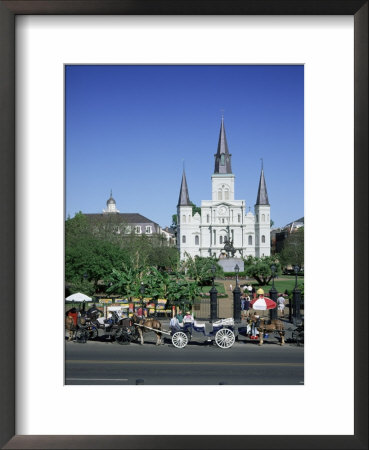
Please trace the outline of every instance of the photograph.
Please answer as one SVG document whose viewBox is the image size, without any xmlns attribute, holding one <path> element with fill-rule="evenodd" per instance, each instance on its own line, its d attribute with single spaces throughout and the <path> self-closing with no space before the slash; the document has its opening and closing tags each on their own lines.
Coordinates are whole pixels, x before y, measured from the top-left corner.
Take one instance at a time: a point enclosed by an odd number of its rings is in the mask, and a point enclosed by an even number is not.
<svg viewBox="0 0 369 450">
<path fill-rule="evenodd" d="M 34 0 L 0 0 L 0 142 L 3 218 L 1 224 L 3 333 L 0 342 L 0 448 L 121 448 L 183 448 L 348 449 L 368 448 L 368 364 L 367 239 L 368 219 L 368 0 L 300 1 L 164 2 Z M 71 416 L 71 405 L 82 402 L 95 412 L 97 398 L 109 406 L 113 398 L 128 407 L 128 417 L 99 425 L 94 414 Z M 284 418 L 271 421 L 249 412 L 281 404 Z M 162 413 L 154 421 L 143 409 Z M 181 403 L 173 414 L 172 401 Z M 337 226 L 338 213 L 344 220 Z"/>
<path fill-rule="evenodd" d="M 78 65 L 68 64 L 64 66 L 65 182 L 65 385 L 304 385 L 304 65 Z"/>
</svg>

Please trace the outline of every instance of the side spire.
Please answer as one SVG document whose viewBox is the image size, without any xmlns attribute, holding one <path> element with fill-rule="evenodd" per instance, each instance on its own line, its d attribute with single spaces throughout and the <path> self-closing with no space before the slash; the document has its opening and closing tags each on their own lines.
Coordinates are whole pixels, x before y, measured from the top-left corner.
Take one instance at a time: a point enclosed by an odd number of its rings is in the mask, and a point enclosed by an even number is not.
<svg viewBox="0 0 369 450">
<path fill-rule="evenodd" d="M 266 185 L 263 168 L 262 166 L 261 172 L 257 197 L 256 204 L 257 205 L 269 205 L 269 203 Z"/>
<path fill-rule="evenodd" d="M 190 200 L 189 197 L 187 183 L 184 169 L 183 167 L 183 171 L 181 184 L 179 198 L 177 207 L 178 206 L 191 206 Z"/>
<path fill-rule="evenodd" d="M 215 165 L 214 174 L 232 174 L 231 163 L 231 154 L 229 153 L 224 124 L 224 118 L 222 114 L 221 123 L 218 144 L 217 152 L 215 155 Z"/>
</svg>

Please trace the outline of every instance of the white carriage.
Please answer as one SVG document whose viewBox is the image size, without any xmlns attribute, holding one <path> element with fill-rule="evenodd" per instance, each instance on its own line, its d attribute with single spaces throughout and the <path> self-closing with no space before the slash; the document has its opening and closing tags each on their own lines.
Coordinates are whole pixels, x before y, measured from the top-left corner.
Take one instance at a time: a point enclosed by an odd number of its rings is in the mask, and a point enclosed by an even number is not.
<svg viewBox="0 0 369 450">
<path fill-rule="evenodd" d="M 222 319 L 212 323 L 208 322 L 199 322 L 195 320 L 193 321 L 180 323 L 178 327 L 171 329 L 171 338 L 173 345 L 177 348 L 184 348 L 190 341 L 194 334 L 201 334 L 211 340 L 214 338 L 215 344 L 220 348 L 229 348 L 235 343 L 234 322 L 234 318 L 228 318 L 226 319 Z"/>
</svg>

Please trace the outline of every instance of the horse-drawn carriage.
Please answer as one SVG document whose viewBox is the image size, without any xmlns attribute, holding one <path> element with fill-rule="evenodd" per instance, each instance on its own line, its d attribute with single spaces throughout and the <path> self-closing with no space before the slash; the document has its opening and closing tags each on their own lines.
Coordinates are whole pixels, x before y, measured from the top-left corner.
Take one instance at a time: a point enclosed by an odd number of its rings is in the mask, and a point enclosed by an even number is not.
<svg viewBox="0 0 369 450">
<path fill-rule="evenodd" d="M 177 348 L 184 348 L 191 340 L 193 334 L 202 335 L 212 341 L 213 337 L 216 345 L 221 348 L 229 348 L 235 343 L 234 321 L 233 317 L 226 319 L 222 319 L 212 323 L 206 322 L 197 322 L 196 320 L 189 322 L 185 322 L 179 325 L 178 329 L 172 329 L 171 334 L 171 340 L 173 345 Z"/>
<path fill-rule="evenodd" d="M 137 329 L 129 318 L 121 317 L 117 311 L 111 311 L 109 318 L 100 317 L 101 313 L 102 312 L 95 307 L 91 307 L 89 310 L 81 312 L 81 317 L 79 317 L 76 324 L 72 325 L 71 321 L 68 322 L 68 318 L 67 316 L 66 327 L 69 332 L 69 340 L 72 340 L 73 334 L 75 338 L 76 342 L 86 343 L 88 339 L 92 339 L 101 338 L 116 342 L 120 344 L 128 344 L 133 341 L 137 340 L 139 335 Z"/>
<path fill-rule="evenodd" d="M 284 324 L 281 320 L 277 319 L 267 320 L 263 317 L 256 316 L 248 318 L 246 326 L 239 326 L 237 330 L 238 334 L 245 337 L 250 336 L 254 327 L 255 339 L 259 340 L 259 346 L 263 345 L 264 339 L 268 338 L 270 333 L 272 333 L 279 336 L 280 340 L 280 345 L 284 346 L 285 342 L 285 329 Z"/>
<path fill-rule="evenodd" d="M 234 322 L 233 318 L 223 319 L 213 323 L 192 321 L 184 322 L 180 324 L 178 323 L 176 327 L 171 327 L 171 330 L 165 330 L 161 329 L 161 323 L 155 319 L 140 319 L 135 316 L 132 319 L 134 324 L 138 329 L 140 335 L 141 343 L 143 345 L 143 332 L 148 331 L 153 331 L 157 337 L 156 345 L 160 345 L 162 341 L 162 336 L 169 336 L 174 347 L 179 348 L 183 348 L 190 342 L 193 335 L 201 335 L 208 338 L 207 341 L 212 341 L 213 339 L 217 346 L 221 348 L 229 348 L 235 343 Z"/>
<path fill-rule="evenodd" d="M 283 322 L 279 320 L 273 320 L 269 323 L 263 318 L 258 318 L 255 323 L 255 317 L 250 317 L 247 325 L 235 327 L 234 318 L 221 319 L 212 323 L 193 320 L 181 323 L 169 330 L 163 330 L 160 321 L 155 318 L 142 318 L 135 315 L 131 318 L 123 317 L 116 311 L 112 310 L 108 318 L 100 317 L 101 312 L 96 307 L 92 307 L 81 315 L 74 330 L 75 341 L 85 343 L 89 339 L 101 338 L 121 344 L 127 344 L 138 341 L 142 344 L 144 343 L 143 332 L 154 332 L 157 338 L 156 345 L 161 345 L 163 336 L 168 336 L 175 348 L 185 348 L 193 337 L 205 337 L 207 342 L 215 343 L 220 348 L 230 348 L 240 336 L 248 337 L 253 326 L 260 346 L 262 345 L 269 332 L 279 334 L 281 346 L 285 344 L 285 331 Z"/>
</svg>

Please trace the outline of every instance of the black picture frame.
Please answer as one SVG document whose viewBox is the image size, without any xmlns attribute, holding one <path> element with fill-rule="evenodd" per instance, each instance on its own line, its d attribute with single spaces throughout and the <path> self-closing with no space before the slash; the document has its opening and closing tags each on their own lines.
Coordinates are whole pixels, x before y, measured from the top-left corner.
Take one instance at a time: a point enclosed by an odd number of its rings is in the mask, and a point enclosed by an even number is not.
<svg viewBox="0 0 369 450">
<path fill-rule="evenodd" d="M 11 0 L 0 2 L 0 200 L 4 211 L 0 220 L 0 275 L 2 291 L 1 300 L 1 313 L 4 319 L 1 326 L 0 353 L 0 445 L 7 449 L 49 449 L 53 448 L 78 449 L 108 448 L 115 449 L 178 449 L 184 448 L 201 449 L 327 449 L 368 449 L 368 247 L 368 1 L 362 0 L 161 0 L 56 0 L 28 1 Z M 126 436 L 15 436 L 15 298 L 16 284 L 22 281 L 15 278 L 15 228 L 16 224 L 15 209 L 15 138 L 15 16 L 21 14 L 81 14 L 166 15 L 170 14 L 237 15 L 354 15 L 355 102 L 354 187 L 355 196 L 354 237 L 354 286 L 360 286 L 360 292 L 355 291 L 354 399 L 355 403 L 354 424 L 354 436 L 310 436 L 292 435 L 278 436 Z M 298 413 L 298 399 L 294 413 Z M 340 345 L 333 341 L 330 345 Z"/>
</svg>

